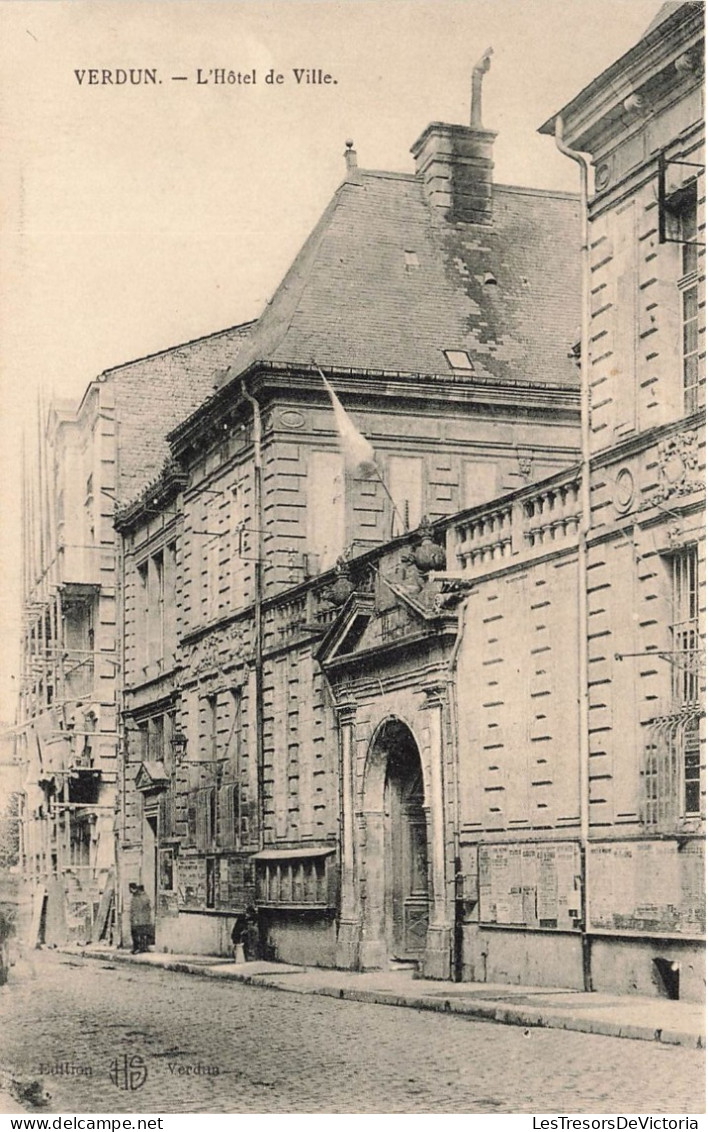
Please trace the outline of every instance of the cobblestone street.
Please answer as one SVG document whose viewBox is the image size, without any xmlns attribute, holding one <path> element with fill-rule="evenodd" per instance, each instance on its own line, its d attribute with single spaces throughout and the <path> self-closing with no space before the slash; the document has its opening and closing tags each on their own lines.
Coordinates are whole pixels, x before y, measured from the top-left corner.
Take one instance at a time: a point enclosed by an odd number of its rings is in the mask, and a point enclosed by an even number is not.
<svg viewBox="0 0 708 1132">
<path fill-rule="evenodd" d="M 42 951 L 13 967 L 11 984 L 0 989 L 0 1066 L 6 1077 L 41 1077 L 50 1095 L 48 1111 L 67 1112 L 407 1113 L 622 1112 L 665 1114 L 703 1111 L 704 1058 L 701 1051 L 578 1033 L 504 1026 L 412 1010 L 294 994 L 139 967 L 118 967 Z M 138 1091 L 119 1089 L 109 1078 L 111 1062 L 139 1055 L 147 1065 L 148 1079 Z"/>
</svg>

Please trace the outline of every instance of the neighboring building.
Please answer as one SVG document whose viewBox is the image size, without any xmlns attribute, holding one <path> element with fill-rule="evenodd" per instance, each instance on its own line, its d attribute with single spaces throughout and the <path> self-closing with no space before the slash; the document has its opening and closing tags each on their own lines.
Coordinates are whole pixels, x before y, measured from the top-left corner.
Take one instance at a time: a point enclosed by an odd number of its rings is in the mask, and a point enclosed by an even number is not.
<svg viewBox="0 0 708 1132">
<path fill-rule="evenodd" d="M 120 615 L 122 610 L 117 539 L 112 520 L 117 502 L 137 492 L 163 465 L 167 449 L 164 433 L 212 391 L 214 368 L 231 360 L 247 328 L 237 328 L 107 371 L 90 384 L 78 408 L 64 401 L 52 406 L 40 431 L 35 468 L 24 470 L 24 629 L 16 754 L 25 771 L 22 805 L 22 857 L 37 903 L 36 922 L 46 941 L 91 937 L 103 894 L 106 909 L 114 883 L 114 823 L 119 777 L 119 724 L 121 677 Z M 102 911 L 100 931 L 107 920 Z"/>
<path fill-rule="evenodd" d="M 589 208 L 591 518 L 587 559 L 589 840 L 586 845 L 586 927 L 592 948 L 591 971 L 594 988 L 703 996 L 705 781 L 704 708 L 705 590 L 704 550 L 705 288 L 704 9 L 702 3 L 665 4 L 641 41 L 561 110 L 565 144 L 592 155 L 596 189 Z"/>
<path fill-rule="evenodd" d="M 347 741 L 320 649 L 342 601 L 359 583 L 386 596 L 385 650 L 400 650 L 406 620 L 371 569 L 393 535 L 415 548 L 425 514 L 433 521 L 563 469 L 578 458 L 577 341 L 579 278 L 573 242 L 579 207 L 573 195 L 491 185 L 493 134 L 481 128 L 435 124 L 415 144 L 416 171 L 409 175 L 361 171 L 349 146 L 346 178 L 213 397 L 171 434 L 171 462 L 162 478 L 118 515 L 124 546 L 126 764 L 122 884 L 140 879 L 156 901 L 158 947 L 227 953 L 234 914 L 255 901 L 269 953 L 288 960 L 356 966 L 361 954 L 352 924 L 342 825 L 341 742 Z M 346 468 L 320 366 L 374 448 L 384 481 Z M 450 944 L 417 896 L 419 920 L 414 937 L 392 941 L 390 951 L 421 960 L 428 974 L 450 975 Z M 446 671 L 450 617 L 425 620 L 430 672 Z M 452 834 L 435 812 L 428 841 L 449 857 Z M 404 588 L 423 576 L 411 560 L 403 566 Z M 355 617 L 349 647 L 364 628 Z M 445 901 L 455 874 L 447 873 Z"/>
</svg>

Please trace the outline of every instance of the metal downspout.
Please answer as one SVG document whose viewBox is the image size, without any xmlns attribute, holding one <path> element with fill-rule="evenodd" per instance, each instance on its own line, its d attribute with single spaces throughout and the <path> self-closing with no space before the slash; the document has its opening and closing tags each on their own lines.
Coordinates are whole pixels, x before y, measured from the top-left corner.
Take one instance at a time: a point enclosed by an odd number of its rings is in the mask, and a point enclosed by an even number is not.
<svg viewBox="0 0 708 1132">
<path fill-rule="evenodd" d="M 463 951 L 459 903 L 457 888 L 457 874 L 460 851 L 459 847 L 461 822 L 459 780 L 459 720 L 457 686 L 456 680 L 458 660 L 466 625 L 466 616 L 470 597 L 465 597 L 458 609 L 458 620 L 456 637 L 448 663 L 447 683 L 448 687 L 448 705 L 450 716 L 450 732 L 452 747 L 452 754 L 455 826 L 454 833 L 454 856 L 455 860 L 454 893 L 453 941 L 452 946 L 452 973 L 454 982 L 461 979 Z"/>
<path fill-rule="evenodd" d="M 265 810 L 264 787 L 264 731 L 263 654 L 263 586 L 264 534 L 264 521 L 262 501 L 262 421 L 259 403 L 246 387 L 246 382 L 242 381 L 243 396 L 252 405 L 253 413 L 254 493 L 254 509 L 257 535 L 254 586 L 254 654 L 255 682 L 255 726 L 257 779 L 258 845 L 261 850 L 264 845 L 264 820 Z"/>
<path fill-rule="evenodd" d="M 567 146 L 563 140 L 564 124 L 560 114 L 555 120 L 555 139 L 558 150 L 578 164 L 580 172 L 581 220 L 581 329 L 580 354 L 581 434 L 580 498 L 581 508 L 578 542 L 578 629 L 579 785 L 580 833 L 583 867 L 583 891 L 582 936 L 584 990 L 592 990 L 590 951 L 590 938 L 587 932 L 589 921 L 589 899 L 587 877 L 587 854 L 589 830 L 589 699 L 588 676 L 588 599 L 587 595 L 588 541 L 591 523 L 590 476 L 590 390 L 589 373 L 590 301 L 589 224 L 588 210 L 590 161 L 586 155 Z"/>
</svg>

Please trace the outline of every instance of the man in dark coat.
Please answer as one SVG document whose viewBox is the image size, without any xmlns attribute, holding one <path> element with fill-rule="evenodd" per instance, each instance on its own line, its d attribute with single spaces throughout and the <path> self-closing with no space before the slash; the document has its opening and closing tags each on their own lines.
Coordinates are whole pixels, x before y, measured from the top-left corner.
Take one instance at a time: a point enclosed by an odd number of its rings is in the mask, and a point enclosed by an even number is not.
<svg viewBox="0 0 708 1132">
<path fill-rule="evenodd" d="M 130 920 L 133 949 L 133 953 L 139 953 L 147 951 L 152 938 L 152 910 L 149 898 L 142 884 L 131 884 Z"/>
<path fill-rule="evenodd" d="M 249 905 L 244 912 L 237 915 L 232 931 L 231 937 L 235 962 L 239 962 L 255 960 L 260 957 L 260 936 L 257 910 L 254 905 Z"/>
</svg>

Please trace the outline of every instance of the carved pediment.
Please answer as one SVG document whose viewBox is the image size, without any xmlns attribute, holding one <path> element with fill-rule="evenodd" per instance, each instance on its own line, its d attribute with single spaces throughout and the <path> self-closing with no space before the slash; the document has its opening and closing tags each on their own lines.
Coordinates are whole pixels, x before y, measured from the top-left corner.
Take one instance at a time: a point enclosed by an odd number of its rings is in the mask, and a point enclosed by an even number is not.
<svg viewBox="0 0 708 1132">
<path fill-rule="evenodd" d="M 135 780 L 135 789 L 144 793 L 163 789 L 169 784 L 169 777 L 163 761 L 145 761 L 139 766 Z"/>
<path fill-rule="evenodd" d="M 437 599 L 427 608 L 422 604 L 420 592 L 414 595 L 403 590 L 397 583 L 381 577 L 374 594 L 355 593 L 345 604 L 324 638 L 317 653 L 317 658 L 323 666 L 378 649 L 388 647 L 398 641 L 404 641 L 430 634 L 437 633 L 442 610 Z"/>
</svg>

